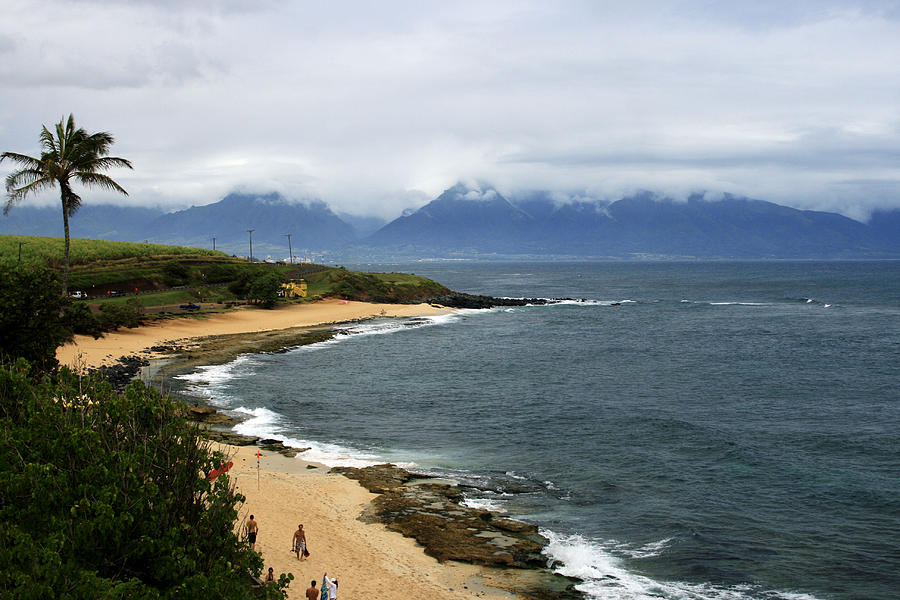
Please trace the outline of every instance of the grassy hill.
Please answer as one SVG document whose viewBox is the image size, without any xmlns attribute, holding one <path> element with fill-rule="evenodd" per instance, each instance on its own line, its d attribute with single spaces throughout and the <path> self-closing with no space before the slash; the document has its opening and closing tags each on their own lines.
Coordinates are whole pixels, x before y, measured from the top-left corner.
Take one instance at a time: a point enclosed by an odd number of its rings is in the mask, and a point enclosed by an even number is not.
<svg viewBox="0 0 900 600">
<path fill-rule="evenodd" d="M 389 302 L 414 302 L 447 293 L 447 288 L 431 280 L 414 275 L 398 273 L 359 273 L 342 268 L 311 264 L 255 263 L 212 250 L 166 245 L 82 239 L 72 239 L 70 250 L 71 271 L 69 288 L 73 291 L 85 291 L 92 302 L 118 303 L 134 297 L 145 307 L 192 302 L 224 302 L 237 299 L 241 296 L 233 291 L 234 283 L 252 278 L 262 273 L 274 272 L 283 280 L 304 278 L 308 285 L 308 299 L 335 296 L 358 300 Z M 0 236 L 0 265 L 46 266 L 52 269 L 63 269 L 63 238 L 27 236 Z"/>
</svg>

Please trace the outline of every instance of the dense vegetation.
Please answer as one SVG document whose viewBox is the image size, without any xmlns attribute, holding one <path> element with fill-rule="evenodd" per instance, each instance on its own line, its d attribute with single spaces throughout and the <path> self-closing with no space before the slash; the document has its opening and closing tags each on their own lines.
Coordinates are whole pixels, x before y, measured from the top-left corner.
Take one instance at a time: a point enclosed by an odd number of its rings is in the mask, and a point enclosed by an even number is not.
<svg viewBox="0 0 900 600">
<path fill-rule="evenodd" d="M 127 300 L 120 296 L 106 297 L 108 292 L 141 292 L 135 305 L 144 307 L 187 302 L 224 302 L 242 298 L 268 306 L 274 305 L 278 283 L 292 279 L 304 278 L 309 286 L 309 299 L 336 296 L 365 301 L 414 302 L 449 293 L 446 288 L 426 278 L 402 273 L 359 273 L 342 268 L 311 264 L 253 263 L 218 252 L 202 249 L 96 240 L 73 239 L 71 243 L 71 269 L 69 289 L 86 292 L 94 302 L 121 304 Z M 22 236 L 0 236 L 0 265 L 18 265 L 19 242 L 23 242 L 21 264 L 57 268 L 61 266 L 62 239 Z"/>
<path fill-rule="evenodd" d="M 0 587 L 9 598 L 142 598 L 187 599 L 252 598 L 251 577 L 259 577 L 263 564 L 260 555 L 251 551 L 236 533 L 237 506 L 242 500 L 225 474 L 210 482 L 206 476 L 225 461 L 225 456 L 211 450 L 195 428 L 178 416 L 175 402 L 135 381 L 120 395 L 99 379 L 80 379 L 67 370 L 38 377 L 23 359 L 14 364 L 0 364 Z M 271 584 L 264 592 L 267 598 L 281 598 L 286 575 L 279 584 Z"/>
<path fill-rule="evenodd" d="M 0 267 L 0 360 L 23 357 L 42 369 L 53 369 L 56 365 L 55 352 L 59 345 L 71 339 L 74 332 L 73 325 L 66 312 L 71 306 L 71 301 L 61 295 L 61 286 L 53 273 L 40 268 L 10 269 Z M 83 316 L 82 311 L 76 313 Z"/>
<path fill-rule="evenodd" d="M 135 381 L 120 395 L 99 377 L 81 378 L 64 368 L 56 370 L 55 347 L 71 335 L 70 301 L 60 294 L 61 287 L 54 274 L 42 269 L 3 269 L 0 273 L 0 486 L 0 587 L 4 598 L 25 599 L 63 598 L 76 600 L 101 597 L 145 599 L 244 598 L 282 598 L 290 576 L 282 576 L 279 582 L 254 591 L 252 583 L 262 570 L 262 560 L 236 533 L 237 507 L 242 500 L 225 474 L 210 482 L 207 475 L 226 460 L 222 454 L 212 451 L 195 426 L 183 420 L 176 402 Z"/>
</svg>

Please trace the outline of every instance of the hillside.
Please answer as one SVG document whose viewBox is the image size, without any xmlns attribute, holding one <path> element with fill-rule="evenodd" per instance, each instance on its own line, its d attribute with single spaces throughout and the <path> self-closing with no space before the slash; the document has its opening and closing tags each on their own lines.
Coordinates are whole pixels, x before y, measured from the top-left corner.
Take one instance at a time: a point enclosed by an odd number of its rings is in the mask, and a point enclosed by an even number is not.
<svg viewBox="0 0 900 600">
<path fill-rule="evenodd" d="M 308 299 L 336 296 L 355 300 L 389 302 L 417 302 L 450 292 L 445 287 L 424 277 L 400 273 L 364 273 L 316 264 L 254 263 L 219 252 L 195 248 L 98 240 L 73 239 L 71 245 L 71 260 L 70 290 L 85 293 L 91 302 L 121 303 L 133 298 L 143 307 L 190 302 L 220 303 L 242 299 L 246 283 L 261 274 L 274 273 L 280 281 L 303 278 L 308 285 Z M 63 238 L 20 236 L 0 236 L 0 264 L 13 267 L 19 264 L 18 251 L 22 249 L 21 265 L 61 269 Z"/>
</svg>

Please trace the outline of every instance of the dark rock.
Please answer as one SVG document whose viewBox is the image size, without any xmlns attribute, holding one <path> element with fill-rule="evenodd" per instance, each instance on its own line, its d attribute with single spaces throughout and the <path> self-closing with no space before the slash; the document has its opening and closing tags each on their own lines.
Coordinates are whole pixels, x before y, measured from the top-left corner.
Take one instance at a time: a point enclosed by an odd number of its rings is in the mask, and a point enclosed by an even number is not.
<svg viewBox="0 0 900 600">
<path fill-rule="evenodd" d="M 542 298 L 503 298 L 454 292 L 452 293 L 430 298 L 424 301 L 433 304 L 453 308 L 484 309 L 502 306 L 517 306 L 553 304 L 564 300 L 573 300 L 569 298 L 546 299 Z"/>
<path fill-rule="evenodd" d="M 547 560 L 540 553 L 547 541 L 538 534 L 536 526 L 496 515 L 488 511 L 472 509 L 462 505 L 463 493 L 455 486 L 433 483 L 407 484 L 412 478 L 420 478 L 393 465 L 378 465 L 364 469 L 338 468 L 331 470 L 358 480 L 364 487 L 380 495 L 373 502 L 367 518 L 386 524 L 390 528 L 414 539 L 425 548 L 426 553 L 442 561 L 453 560 L 496 567 L 543 568 Z"/>
<path fill-rule="evenodd" d="M 371 492 L 376 493 L 381 493 L 398 488 L 415 477 L 411 473 L 392 464 L 382 464 L 360 469 L 349 467 L 334 467 L 330 472 L 340 473 L 351 479 L 358 480 L 361 485 Z"/>
<path fill-rule="evenodd" d="M 183 416 L 189 420 L 201 423 L 215 425 L 233 425 L 239 422 L 232 417 L 218 411 L 214 408 L 197 404 L 186 406 L 182 413 Z"/>
<path fill-rule="evenodd" d="M 211 440 L 236 446 L 246 446 L 256 444 L 259 440 L 259 438 L 255 436 L 245 436 L 231 432 L 214 430 L 205 430 L 204 435 Z"/>
<path fill-rule="evenodd" d="M 120 357 L 115 365 L 109 366 L 103 366 L 89 371 L 92 373 L 99 373 L 108 380 L 111 386 L 118 391 L 123 391 L 131 381 L 135 377 L 139 374 L 142 367 L 149 365 L 149 359 L 136 355 Z"/>
</svg>

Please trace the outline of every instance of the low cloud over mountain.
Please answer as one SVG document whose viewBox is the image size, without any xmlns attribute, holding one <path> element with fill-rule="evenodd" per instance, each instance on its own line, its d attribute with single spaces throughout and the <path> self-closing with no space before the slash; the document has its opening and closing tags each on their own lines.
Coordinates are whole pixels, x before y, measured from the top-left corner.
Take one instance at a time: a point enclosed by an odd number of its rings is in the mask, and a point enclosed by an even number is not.
<svg viewBox="0 0 900 600">
<path fill-rule="evenodd" d="M 170 213 L 118 206 L 85 206 L 71 221 L 73 236 L 211 247 L 215 237 L 217 249 L 247 256 L 252 228 L 255 258 L 287 259 L 289 240 L 295 256 L 324 260 L 346 261 L 433 258 L 504 258 L 525 257 L 537 259 L 720 258 L 900 258 L 900 211 L 876 211 L 867 225 L 835 213 L 794 209 L 764 201 L 730 196 L 708 199 L 699 193 L 682 200 L 662 197 L 644 191 L 611 202 L 583 196 L 568 196 L 546 191 L 533 191 L 506 197 L 491 186 L 456 184 L 418 210 L 409 211 L 378 229 L 379 220 L 349 217 L 353 225 L 339 217 L 322 201 L 291 202 L 278 194 L 230 194 L 217 203 Z M 0 233 L 59 236 L 61 225 L 57 209 L 20 206 L 0 221 Z"/>
</svg>

